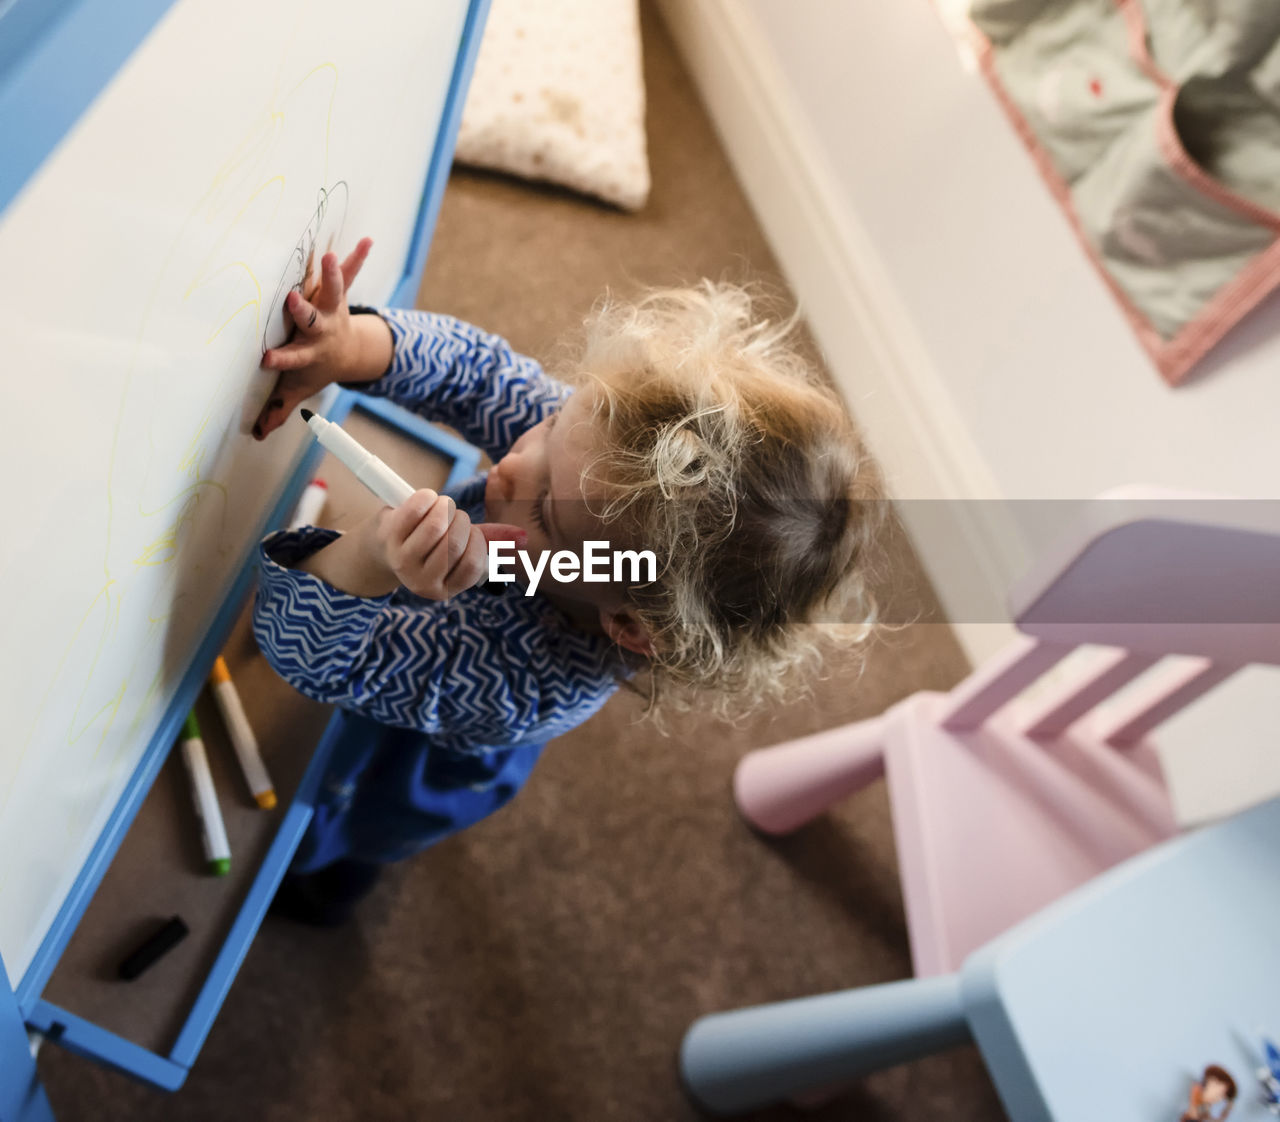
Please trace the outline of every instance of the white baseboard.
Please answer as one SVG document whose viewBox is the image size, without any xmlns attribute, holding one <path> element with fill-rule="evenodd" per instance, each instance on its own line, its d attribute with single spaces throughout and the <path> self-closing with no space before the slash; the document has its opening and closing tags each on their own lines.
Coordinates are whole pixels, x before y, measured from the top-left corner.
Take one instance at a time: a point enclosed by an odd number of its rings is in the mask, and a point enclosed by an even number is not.
<svg viewBox="0 0 1280 1122">
<path fill-rule="evenodd" d="M 992 616 L 974 605 L 998 603 L 1026 560 L 1017 532 L 999 521 L 999 503 L 971 501 L 1002 497 L 994 479 L 971 438 L 862 224 L 836 185 L 827 160 L 751 11 L 733 0 L 657 0 L 664 19 L 700 93 L 740 181 L 841 390 L 886 478 L 908 531 L 970 658 L 978 662 L 1007 642 L 1013 631 L 1008 625 L 967 622 Z M 957 583 L 955 557 L 971 558 L 967 577 Z"/>
</svg>

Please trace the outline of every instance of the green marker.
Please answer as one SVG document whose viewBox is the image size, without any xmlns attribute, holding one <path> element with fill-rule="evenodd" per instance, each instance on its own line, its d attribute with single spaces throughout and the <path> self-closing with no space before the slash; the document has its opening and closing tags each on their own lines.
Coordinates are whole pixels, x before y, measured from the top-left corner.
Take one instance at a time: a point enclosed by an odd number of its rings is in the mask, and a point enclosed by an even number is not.
<svg viewBox="0 0 1280 1122">
<path fill-rule="evenodd" d="M 181 751 L 192 785 L 197 814 L 201 823 L 203 844 L 209 871 L 217 875 L 226 875 L 230 870 L 230 850 L 200 731 L 194 713 L 189 713 L 182 730 Z"/>
</svg>

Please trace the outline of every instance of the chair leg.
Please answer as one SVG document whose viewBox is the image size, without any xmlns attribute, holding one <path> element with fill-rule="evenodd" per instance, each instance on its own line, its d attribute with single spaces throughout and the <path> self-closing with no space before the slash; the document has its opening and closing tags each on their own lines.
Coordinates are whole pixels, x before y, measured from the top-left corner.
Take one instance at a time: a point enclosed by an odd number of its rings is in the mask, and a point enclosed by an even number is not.
<svg viewBox="0 0 1280 1122">
<path fill-rule="evenodd" d="M 948 975 L 863 988 L 706 1016 L 696 1021 L 685 1035 L 680 1054 L 681 1071 L 688 1094 L 702 1107 L 716 1114 L 738 1113 L 861 1077 L 871 1072 L 971 1041 L 971 1035 L 963 1009 L 959 975 Z"/>
<path fill-rule="evenodd" d="M 747 754 L 737 766 L 734 781 L 735 800 L 742 815 L 755 827 L 768 834 L 786 834 L 814 818 L 843 797 L 867 785 L 884 773 L 883 750 L 884 718 L 874 718 Z"/>
</svg>

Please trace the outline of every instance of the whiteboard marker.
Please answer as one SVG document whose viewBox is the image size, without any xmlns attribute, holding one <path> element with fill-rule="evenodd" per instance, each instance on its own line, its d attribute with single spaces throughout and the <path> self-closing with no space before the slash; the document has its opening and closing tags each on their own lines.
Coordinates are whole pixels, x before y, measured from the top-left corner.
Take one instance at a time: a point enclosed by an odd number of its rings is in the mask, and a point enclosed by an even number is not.
<svg viewBox="0 0 1280 1122">
<path fill-rule="evenodd" d="M 190 713 L 183 725 L 181 751 L 192 785 L 196 808 L 201 823 L 203 844 L 209 871 L 223 876 L 230 871 L 230 850 L 200 731 L 194 713 Z"/>
<path fill-rule="evenodd" d="M 232 681 L 224 659 L 219 655 L 210 674 L 211 690 L 222 716 L 247 783 L 258 805 L 265 810 L 276 807 L 277 800 L 273 785 L 262 761 L 257 741 L 246 715 L 240 698 Z"/>
<path fill-rule="evenodd" d="M 397 507 L 412 495 L 415 489 L 377 457 L 362 446 L 339 426 L 303 408 L 301 415 L 320 443 L 354 473 L 363 484 L 388 506 Z"/>
<path fill-rule="evenodd" d="M 327 485 L 323 479 L 316 477 L 305 488 L 299 501 L 288 529 L 292 531 L 302 527 L 316 525 L 327 498 Z"/>
</svg>

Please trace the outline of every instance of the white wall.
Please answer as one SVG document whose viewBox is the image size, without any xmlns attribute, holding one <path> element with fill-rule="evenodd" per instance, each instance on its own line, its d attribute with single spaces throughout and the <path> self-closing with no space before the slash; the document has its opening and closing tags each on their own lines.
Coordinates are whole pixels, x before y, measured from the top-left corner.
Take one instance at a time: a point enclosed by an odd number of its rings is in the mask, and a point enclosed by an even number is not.
<svg viewBox="0 0 1280 1122">
<path fill-rule="evenodd" d="M 920 0 L 660 0 L 664 14 L 719 129 L 731 159 L 897 499 L 947 499 L 945 504 L 902 503 L 908 527 L 972 658 L 982 658 L 1009 635 L 1008 627 L 979 623 L 1038 544 L 1004 518 L 1001 505 L 972 499 L 1084 499 L 1119 484 L 1144 483 L 1246 496 L 1277 497 L 1280 488 L 1280 300 L 1268 301 L 1209 356 L 1191 382 L 1175 390 L 1163 383 L 1081 249 L 980 75 L 966 66 L 932 4 Z M 1280 755 L 1253 746 L 1230 781 L 1172 777 L 1186 818 L 1205 816 L 1280 786 Z M 1222 731 L 1249 739 L 1280 717 L 1276 675 L 1258 671 L 1220 691 L 1212 727 L 1221 729 L 1221 706 L 1246 717 Z M 1165 739 L 1178 740 L 1178 727 L 1207 720 L 1197 711 L 1169 725 Z M 1198 744 L 1188 741 L 1170 755 L 1196 756 Z"/>
</svg>

